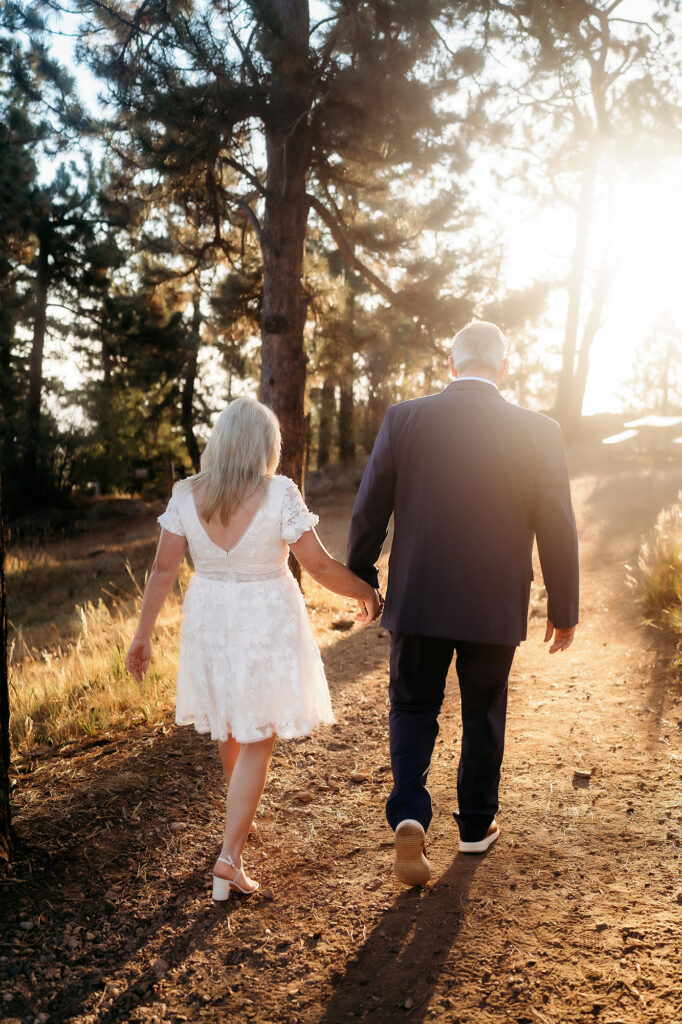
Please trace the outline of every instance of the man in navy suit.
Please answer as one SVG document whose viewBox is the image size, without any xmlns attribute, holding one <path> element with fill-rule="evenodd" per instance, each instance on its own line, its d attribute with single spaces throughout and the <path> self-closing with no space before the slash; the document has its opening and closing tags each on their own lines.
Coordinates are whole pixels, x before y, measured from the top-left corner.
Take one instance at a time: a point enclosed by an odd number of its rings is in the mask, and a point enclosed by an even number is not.
<svg viewBox="0 0 682 1024">
<path fill-rule="evenodd" d="M 578 543 L 560 426 L 550 418 L 505 401 L 498 387 L 507 367 L 505 337 L 494 324 L 474 321 L 455 336 L 449 361 L 453 381 L 439 394 L 400 403 L 388 408 L 366 469 L 352 513 L 347 552 L 347 566 L 375 587 L 379 584 L 376 565 L 393 513 L 394 531 L 382 625 L 390 631 L 390 747 L 394 785 L 386 806 L 387 820 L 395 832 L 395 875 L 407 885 L 423 884 L 431 875 L 425 852 L 425 835 L 432 813 L 427 781 L 449 666 L 455 654 L 462 709 L 462 740 L 457 782 L 459 851 L 482 853 L 498 838 L 498 789 L 504 744 L 508 678 L 516 647 L 526 637 L 534 537 L 537 543 L 548 600 L 545 642 L 551 641 L 550 653 L 569 648 L 578 622 Z"/>
</svg>

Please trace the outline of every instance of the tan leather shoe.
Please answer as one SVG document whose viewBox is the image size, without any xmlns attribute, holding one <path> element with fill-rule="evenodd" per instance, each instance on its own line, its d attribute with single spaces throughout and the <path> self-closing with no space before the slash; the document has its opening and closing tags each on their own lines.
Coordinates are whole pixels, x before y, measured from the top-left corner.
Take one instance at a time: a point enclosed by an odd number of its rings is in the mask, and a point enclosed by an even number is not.
<svg viewBox="0 0 682 1024">
<path fill-rule="evenodd" d="M 499 827 L 495 819 L 493 819 L 484 838 L 475 842 L 465 842 L 460 839 L 458 847 L 459 852 L 470 853 L 481 853 L 486 851 L 497 839 L 500 833 Z"/>
<path fill-rule="evenodd" d="M 430 865 L 425 855 L 425 831 L 418 821 L 411 819 L 406 819 L 398 824 L 395 833 L 395 848 L 394 873 L 399 881 L 406 885 L 411 886 L 423 885 L 429 880 L 431 873 Z"/>
</svg>

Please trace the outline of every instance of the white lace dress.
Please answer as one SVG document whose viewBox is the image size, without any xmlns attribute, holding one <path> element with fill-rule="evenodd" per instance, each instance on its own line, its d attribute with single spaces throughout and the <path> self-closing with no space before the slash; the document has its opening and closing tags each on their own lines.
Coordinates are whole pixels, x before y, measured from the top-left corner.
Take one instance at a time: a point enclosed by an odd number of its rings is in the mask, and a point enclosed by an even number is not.
<svg viewBox="0 0 682 1024">
<path fill-rule="evenodd" d="M 241 538 L 229 551 L 212 542 L 199 517 L 189 484 L 178 486 L 159 522 L 166 531 L 186 537 L 195 570 L 184 599 L 177 686 L 176 723 L 193 724 L 197 730 L 223 742 L 231 734 L 238 742 L 256 742 L 274 734 L 286 739 L 304 735 L 320 724 L 334 721 L 326 678 L 299 587 L 287 566 L 289 547 L 318 522 L 318 517 L 308 510 L 295 483 L 282 475 L 268 481 L 265 498 Z"/>
</svg>

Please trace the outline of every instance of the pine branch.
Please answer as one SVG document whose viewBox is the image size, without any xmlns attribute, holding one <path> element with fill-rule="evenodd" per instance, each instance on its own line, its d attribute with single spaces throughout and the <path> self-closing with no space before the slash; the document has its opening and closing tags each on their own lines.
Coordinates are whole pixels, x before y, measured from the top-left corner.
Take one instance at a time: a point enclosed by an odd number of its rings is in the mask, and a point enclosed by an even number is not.
<svg viewBox="0 0 682 1024">
<path fill-rule="evenodd" d="M 369 268 L 358 259 L 351 244 L 346 237 L 343 227 L 326 207 L 314 196 L 307 194 L 308 202 L 329 230 L 341 254 L 349 265 L 359 273 L 381 294 L 388 299 L 392 306 L 403 311 L 412 321 L 417 315 L 421 321 L 421 315 L 398 293 L 394 291 Z"/>
<path fill-rule="evenodd" d="M 262 183 L 255 174 L 250 171 L 241 163 L 234 158 L 221 154 L 218 158 L 221 163 L 231 167 L 236 170 L 251 182 L 261 195 L 265 196 L 266 191 Z"/>
<path fill-rule="evenodd" d="M 254 229 L 260 243 L 262 243 L 262 227 L 256 214 L 249 204 L 238 196 L 225 191 L 225 196 L 240 209 L 246 214 Z"/>
<path fill-rule="evenodd" d="M 258 90 L 262 89 L 262 84 L 256 68 L 250 56 L 252 48 L 252 42 L 258 26 L 255 26 L 250 35 L 246 45 L 242 42 L 239 32 L 230 25 L 232 37 L 240 52 L 244 64 L 252 83 Z"/>
</svg>

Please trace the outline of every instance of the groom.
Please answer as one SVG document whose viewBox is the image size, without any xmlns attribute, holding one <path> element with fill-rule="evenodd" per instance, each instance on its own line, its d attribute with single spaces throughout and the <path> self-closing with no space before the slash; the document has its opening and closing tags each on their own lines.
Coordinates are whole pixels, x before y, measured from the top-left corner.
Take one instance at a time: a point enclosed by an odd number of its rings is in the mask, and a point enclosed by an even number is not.
<svg viewBox="0 0 682 1024">
<path fill-rule="evenodd" d="M 385 812 L 395 834 L 395 874 L 406 885 L 424 884 L 431 875 L 423 841 L 432 816 L 431 799 L 426 786 L 449 666 L 454 654 L 461 696 L 462 736 L 457 782 L 459 851 L 481 854 L 498 838 L 498 789 L 504 744 L 508 678 L 516 647 L 526 636 L 534 536 L 537 543 L 548 598 L 545 642 L 551 640 L 550 653 L 569 648 L 578 619 L 578 547 L 561 431 L 553 419 L 506 402 L 497 388 L 507 368 L 505 335 L 491 322 L 472 322 L 455 336 L 449 361 L 453 381 L 440 393 L 389 407 L 366 468 L 352 514 L 347 553 L 347 566 L 376 588 L 378 581 L 376 566 L 393 513 L 394 531 L 382 625 L 390 631 L 390 748 L 394 784 Z"/>
</svg>

